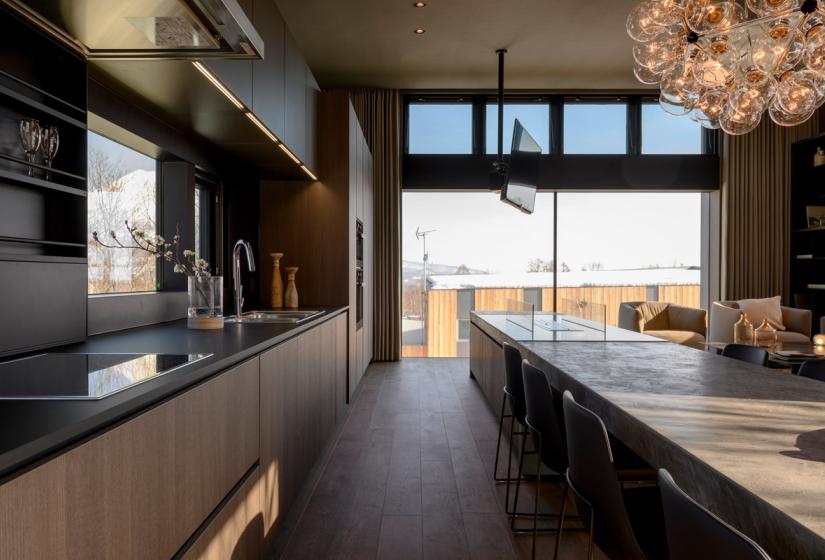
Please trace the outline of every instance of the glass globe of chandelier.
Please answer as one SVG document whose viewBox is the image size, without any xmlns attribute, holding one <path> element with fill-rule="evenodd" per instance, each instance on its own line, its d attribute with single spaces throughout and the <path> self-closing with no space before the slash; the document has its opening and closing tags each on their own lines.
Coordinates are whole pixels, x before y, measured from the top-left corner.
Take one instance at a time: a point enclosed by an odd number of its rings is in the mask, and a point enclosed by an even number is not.
<svg viewBox="0 0 825 560">
<path fill-rule="evenodd" d="M 672 115 L 686 115 L 708 129 L 721 129 L 731 135 L 745 134 L 757 127 L 765 112 L 779 126 L 793 126 L 806 121 L 825 100 L 825 6 L 820 6 L 817 0 L 747 0 L 743 2 L 716 0 L 644 0 L 633 8 L 627 19 L 627 33 L 638 43 L 633 47 L 634 74 L 641 83 L 660 86 L 660 106 Z"/>
</svg>

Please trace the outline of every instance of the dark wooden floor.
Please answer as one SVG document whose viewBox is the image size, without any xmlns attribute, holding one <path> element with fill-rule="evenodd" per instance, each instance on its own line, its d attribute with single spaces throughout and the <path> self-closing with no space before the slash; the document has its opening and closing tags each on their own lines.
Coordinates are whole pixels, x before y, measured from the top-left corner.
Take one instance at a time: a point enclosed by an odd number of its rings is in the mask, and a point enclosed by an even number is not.
<svg viewBox="0 0 825 560">
<path fill-rule="evenodd" d="M 289 538 L 282 557 L 290 559 L 318 559 L 327 558 L 404 560 L 409 558 L 478 559 L 503 559 L 530 558 L 530 535 L 512 535 L 504 511 L 504 486 L 492 483 L 498 422 L 469 373 L 467 359 L 406 359 L 399 363 L 372 365 L 362 382 L 362 387 L 314 491 Z M 586 558 L 584 533 L 568 532 L 562 540 L 561 559 Z M 542 509 L 557 512 L 560 492 L 557 483 L 542 484 Z M 553 535 L 540 535 L 537 558 L 552 558 Z M 532 508 L 532 489 L 527 490 L 521 510 Z"/>
</svg>

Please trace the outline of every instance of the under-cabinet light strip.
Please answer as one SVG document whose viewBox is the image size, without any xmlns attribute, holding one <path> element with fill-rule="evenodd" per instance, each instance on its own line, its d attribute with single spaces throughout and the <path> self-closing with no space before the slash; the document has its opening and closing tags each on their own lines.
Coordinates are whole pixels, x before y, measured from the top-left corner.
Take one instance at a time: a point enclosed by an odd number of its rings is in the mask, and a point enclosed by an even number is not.
<svg viewBox="0 0 825 560">
<path fill-rule="evenodd" d="M 255 114 L 249 111 L 245 111 L 244 113 L 248 119 L 254 123 L 263 133 L 275 143 L 279 145 L 283 145 L 280 141 L 257 117 Z"/>
<path fill-rule="evenodd" d="M 238 108 L 243 111 L 245 108 L 242 102 L 225 86 L 220 82 L 216 76 L 199 61 L 193 61 L 192 63 L 214 86 Z"/>
<path fill-rule="evenodd" d="M 317 176 L 312 173 L 305 165 L 301 164 L 300 167 L 313 181 L 317 181 Z"/>
<path fill-rule="evenodd" d="M 202 74 L 226 97 L 253 123 L 271 140 L 296 164 L 313 180 L 317 180 L 317 176 L 309 170 L 277 136 L 250 110 L 206 67 L 200 61 L 193 61 L 192 64 Z"/>
<path fill-rule="evenodd" d="M 279 145 L 280 149 L 290 157 L 297 165 L 301 165 L 302 164 L 300 160 L 291 152 L 287 146 L 282 143 L 280 144 Z"/>
</svg>

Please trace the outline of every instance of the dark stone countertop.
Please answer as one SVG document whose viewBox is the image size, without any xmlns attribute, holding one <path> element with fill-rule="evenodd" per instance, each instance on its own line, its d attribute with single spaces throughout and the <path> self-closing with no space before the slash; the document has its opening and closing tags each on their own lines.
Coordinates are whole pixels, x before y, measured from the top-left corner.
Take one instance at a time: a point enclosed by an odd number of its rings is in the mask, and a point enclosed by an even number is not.
<svg viewBox="0 0 825 560">
<path fill-rule="evenodd" d="M 0 478 L 5 478 L 31 464 L 145 409 L 177 393 L 346 311 L 346 307 L 313 307 L 325 313 L 303 324 L 228 324 L 220 331 L 190 330 L 182 320 L 95 336 L 82 343 L 48 350 L 87 353 L 168 353 L 175 354 L 212 353 L 210 357 L 99 400 L 73 401 L 0 400 Z"/>
<path fill-rule="evenodd" d="M 610 431 L 653 466 L 667 468 L 682 487 L 699 502 L 761 544 L 773 558 L 825 559 L 825 383 L 667 342 L 659 344 L 632 342 L 566 342 L 516 341 L 498 330 L 482 315 L 473 320 L 500 341 L 506 340 L 520 347 L 525 357 L 543 370 L 555 386 L 572 392 L 577 400 L 600 415 Z"/>
</svg>

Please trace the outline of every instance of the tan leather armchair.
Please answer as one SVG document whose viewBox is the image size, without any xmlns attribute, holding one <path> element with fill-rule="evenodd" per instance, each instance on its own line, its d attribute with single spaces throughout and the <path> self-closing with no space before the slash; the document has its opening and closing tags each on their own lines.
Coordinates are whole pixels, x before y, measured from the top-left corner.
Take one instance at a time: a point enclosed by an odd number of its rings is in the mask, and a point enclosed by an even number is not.
<svg viewBox="0 0 825 560">
<path fill-rule="evenodd" d="M 728 343 L 733 342 L 733 326 L 739 320 L 741 312 L 737 301 L 721 301 L 712 303 L 710 314 L 708 341 L 713 342 L 719 342 Z M 779 342 L 798 343 L 810 342 L 812 326 L 812 312 L 808 310 L 781 306 L 782 321 L 787 330 L 777 332 L 777 338 Z"/>
<path fill-rule="evenodd" d="M 620 305 L 618 327 L 664 339 L 676 343 L 704 350 L 706 332 L 706 310 L 685 307 L 663 302 L 625 302 Z"/>
</svg>

